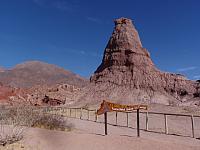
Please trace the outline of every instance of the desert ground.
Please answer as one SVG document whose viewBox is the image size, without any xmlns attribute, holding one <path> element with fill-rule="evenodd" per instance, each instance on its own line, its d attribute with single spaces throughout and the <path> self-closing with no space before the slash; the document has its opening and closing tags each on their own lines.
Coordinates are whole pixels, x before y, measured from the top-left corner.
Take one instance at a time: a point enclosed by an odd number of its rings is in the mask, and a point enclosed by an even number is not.
<svg viewBox="0 0 200 150">
<path fill-rule="evenodd" d="M 0 47 L 1 51 L 0 60 L 0 150 L 133 150 L 200 150 L 200 83 L 199 46 L 200 36 L 199 28 L 194 28 L 200 26 L 199 7 L 200 3 L 167 1 L 143 2 L 135 0 L 128 2 L 105 1 L 57 0 L 41 0 L 17 1 L 0 1 L 1 22 L 0 31 Z M 108 124 L 108 136 L 106 129 Z M 113 25 L 110 24 L 113 19 Z"/>
<path fill-rule="evenodd" d="M 149 116 L 149 131 L 153 132 L 148 132 L 144 130 L 140 131 L 141 136 L 137 138 L 136 127 L 136 114 L 134 113 L 129 114 L 128 128 L 126 127 L 127 123 L 127 113 L 118 113 L 118 126 L 110 125 L 116 123 L 115 116 L 115 112 L 108 113 L 108 135 L 104 136 L 104 120 L 103 115 L 98 116 L 96 123 L 95 118 L 94 112 L 90 111 L 88 121 L 88 112 L 83 110 L 82 119 L 80 119 L 80 113 L 77 109 L 76 111 L 72 110 L 71 113 L 71 117 L 66 117 L 69 111 L 62 113 L 67 122 L 73 124 L 73 127 L 71 131 L 60 131 L 50 130 L 39 128 L 27 128 L 24 133 L 24 138 L 18 142 L 4 147 L 0 147 L 0 150 L 103 150 L 107 148 L 114 150 L 120 149 L 135 150 L 200 150 L 200 139 L 199 141 L 200 133 L 200 129 L 197 125 L 200 123 L 200 119 L 198 118 L 195 119 L 195 138 L 191 138 L 191 130 L 190 117 L 189 119 L 182 117 L 176 117 L 172 116 L 168 118 L 169 128 L 169 134 L 179 134 L 184 136 L 168 135 L 161 133 L 155 133 L 158 132 L 164 132 L 164 121 L 163 117 L 159 115 L 155 115 Z M 183 113 L 183 109 L 174 109 L 170 107 L 165 107 L 157 105 L 153 107 L 152 106 L 152 110 L 168 111 L 176 113 Z M 140 125 L 141 129 L 145 129 L 145 115 L 140 113 Z"/>
<path fill-rule="evenodd" d="M 5 147 L 0 148 L 2 150 L 10 149 L 14 146 L 13 150 L 20 150 L 24 149 L 31 150 L 103 150 L 108 148 L 112 150 L 122 149 L 131 150 L 191 150 L 200 150 L 200 142 L 198 139 L 194 139 L 189 137 L 182 137 L 170 135 L 156 134 L 158 133 L 141 132 L 141 138 L 136 137 L 136 130 L 120 127 L 108 126 L 108 135 L 104 137 L 104 126 L 105 125 L 93 122 L 77 119 L 67 119 L 75 125 L 75 127 L 71 132 L 56 131 L 52 131 L 44 129 L 34 128 L 27 129 L 24 139 L 20 142 L 16 144 Z"/>
</svg>

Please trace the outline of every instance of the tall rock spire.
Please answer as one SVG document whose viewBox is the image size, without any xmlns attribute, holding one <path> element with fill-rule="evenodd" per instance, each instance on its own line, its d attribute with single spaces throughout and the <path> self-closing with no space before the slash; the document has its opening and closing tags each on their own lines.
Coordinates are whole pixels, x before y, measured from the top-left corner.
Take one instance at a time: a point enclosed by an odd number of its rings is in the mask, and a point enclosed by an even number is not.
<svg viewBox="0 0 200 150">
<path fill-rule="evenodd" d="M 128 67 L 133 66 L 142 66 L 140 65 L 152 66 L 153 64 L 150 58 L 150 55 L 146 49 L 142 47 L 142 43 L 141 42 L 137 31 L 132 23 L 132 20 L 125 18 L 115 19 L 115 27 L 113 32 L 106 47 L 104 52 L 104 56 L 101 64 L 98 68 L 95 73 L 97 73 L 101 72 L 106 68 L 108 68 L 114 66 L 124 66 Z"/>
<path fill-rule="evenodd" d="M 200 85 L 193 81 L 187 80 L 184 76 L 171 73 L 163 72 L 157 69 L 153 63 L 147 50 L 143 47 L 141 42 L 137 31 L 132 23 L 131 19 L 124 18 L 120 18 L 115 20 L 115 25 L 114 30 L 104 51 L 104 56 L 100 65 L 90 79 L 92 85 L 94 85 L 89 93 L 93 93 L 93 100 L 96 94 L 97 97 L 102 97 L 112 99 L 122 99 L 127 102 L 132 102 L 136 100 L 139 101 L 144 102 L 163 103 L 161 104 L 179 103 L 182 101 L 186 101 L 186 99 L 190 99 L 194 98 L 199 100 L 200 96 L 196 93 L 200 93 Z M 193 96 L 198 95 L 198 97 Z M 200 100 L 199 103 L 200 106 Z"/>
<path fill-rule="evenodd" d="M 108 43 L 107 47 L 108 49 L 110 48 L 112 49 L 117 48 L 122 49 L 124 50 L 129 49 L 136 52 L 137 49 L 142 47 L 142 45 L 137 31 L 133 25 L 132 22 L 132 20 L 125 18 L 115 19 L 115 27 L 112 35 L 109 42 Z"/>
</svg>

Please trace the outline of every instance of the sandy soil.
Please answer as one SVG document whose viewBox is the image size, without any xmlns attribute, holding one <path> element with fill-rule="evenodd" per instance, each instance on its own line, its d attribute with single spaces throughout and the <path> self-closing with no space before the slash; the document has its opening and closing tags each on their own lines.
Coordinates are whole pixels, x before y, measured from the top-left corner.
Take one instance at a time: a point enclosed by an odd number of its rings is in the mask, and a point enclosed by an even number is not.
<svg viewBox="0 0 200 150">
<path fill-rule="evenodd" d="M 69 119 L 67 120 L 75 125 L 75 129 L 71 132 L 53 131 L 48 130 L 44 129 L 32 128 L 27 130 L 24 140 L 21 142 L 23 146 L 16 146 L 13 150 L 23 150 L 21 149 L 30 150 L 103 150 L 107 149 L 112 150 L 124 149 L 129 150 L 189 150 L 200 150 L 200 140 L 192 138 L 183 137 L 153 133 L 145 132 L 141 132 L 141 137 L 139 138 L 136 137 L 136 130 L 122 127 L 108 126 L 108 135 L 104 137 L 104 124 L 97 123 L 89 121 L 86 121 L 78 119 Z M 0 147 L 0 150 L 5 150 L 5 148 Z"/>
<path fill-rule="evenodd" d="M 76 128 L 70 132 L 55 131 L 45 130 L 47 129 L 32 128 L 28 129 L 23 140 L 17 143 L 10 145 L 6 147 L 0 147 L 0 150 L 103 150 L 107 149 L 112 150 L 120 150 L 124 149 L 129 150 L 200 150 L 200 140 L 193 138 L 189 137 L 185 137 L 170 135 L 161 134 L 150 132 L 141 131 L 141 137 L 139 138 L 136 137 L 136 129 L 132 129 L 136 127 L 136 114 L 128 114 L 129 121 L 128 122 L 128 126 L 133 128 L 119 127 L 108 125 L 108 135 L 104 137 L 104 124 L 94 122 L 95 118 L 94 112 L 89 112 L 89 119 L 92 121 L 86 121 L 88 118 L 88 111 L 83 111 L 83 120 L 72 118 L 68 118 L 68 122 L 73 123 Z M 168 120 L 169 128 L 169 133 L 175 133 L 188 136 L 191 136 L 191 118 L 185 117 L 179 117 L 169 116 Z M 149 115 L 149 130 L 153 131 L 157 131 L 164 132 L 164 119 L 162 115 Z M 172 107 L 164 107 L 157 105 L 153 107 L 156 112 L 162 111 L 174 113 L 186 113 L 181 109 L 175 109 Z M 125 126 L 127 125 L 127 113 L 118 113 L 118 125 Z M 195 118 L 195 137 L 198 138 L 200 137 L 200 118 Z M 108 113 L 108 122 L 112 124 L 116 124 L 115 112 Z M 145 130 L 145 114 L 140 114 L 141 128 Z M 80 118 L 80 111 L 72 111 L 71 114 L 75 117 Z M 103 115 L 99 116 L 97 122 L 103 122 L 104 120 Z M 191 113 L 191 110 L 187 109 L 183 109 L 190 113 Z M 70 114 L 66 110 L 63 115 Z"/>
<path fill-rule="evenodd" d="M 168 130 L 169 134 L 174 134 L 186 136 L 191 136 L 192 138 L 192 130 L 191 117 L 189 116 L 168 116 L 167 118 L 168 126 Z M 156 132 L 160 132 L 164 133 L 165 131 L 165 122 L 164 115 L 160 114 L 149 114 L 148 125 L 148 130 L 151 131 Z M 136 113 L 127 113 L 129 114 L 120 112 L 117 116 L 117 124 L 121 126 L 127 126 L 127 122 L 129 128 L 136 128 Z M 199 127 L 200 121 L 200 117 L 194 117 L 194 133 L 196 138 L 200 138 L 200 125 Z M 142 129 L 146 129 L 146 113 L 140 113 L 140 128 Z M 116 112 L 109 112 L 108 115 L 108 123 L 115 125 L 116 123 Z M 80 110 L 74 111 L 76 110 L 72 110 L 71 112 L 71 116 L 73 117 L 80 118 Z M 90 111 L 89 116 L 89 120 L 95 121 L 95 113 L 94 111 Z M 82 118 L 87 120 L 88 118 L 88 114 L 87 110 L 83 110 L 82 114 Z M 104 116 L 100 115 L 97 119 L 98 122 L 104 122 Z M 64 115 L 69 116 L 69 111 L 65 111 Z M 160 111 L 162 110 L 162 109 L 158 107 Z M 165 107 L 166 111 L 167 109 L 171 109 Z M 127 116 L 128 118 L 128 123 L 127 121 Z M 178 111 L 182 111 L 181 109 Z M 172 113 L 173 111 L 169 112 Z"/>
</svg>

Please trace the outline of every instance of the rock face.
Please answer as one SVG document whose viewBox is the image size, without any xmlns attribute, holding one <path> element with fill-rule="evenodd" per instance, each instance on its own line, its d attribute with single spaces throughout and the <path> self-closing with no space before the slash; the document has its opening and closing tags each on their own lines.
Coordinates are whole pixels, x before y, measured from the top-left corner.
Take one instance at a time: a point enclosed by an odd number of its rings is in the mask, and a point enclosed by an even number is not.
<svg viewBox="0 0 200 150">
<path fill-rule="evenodd" d="M 26 91 L 18 88 L 14 88 L 9 86 L 3 85 L 1 82 L 0 84 L 0 104 L 4 103 L 6 104 L 10 103 L 10 98 L 13 97 L 18 97 L 19 95 L 23 95 L 24 93 Z"/>
<path fill-rule="evenodd" d="M 93 85 L 93 92 L 93 97 L 99 97 L 111 99 L 115 99 L 117 101 L 121 101 L 125 103 L 132 103 L 136 102 L 147 103 L 151 103 L 174 104 L 181 105 L 190 101 L 193 103 L 191 104 L 199 105 L 200 95 L 200 87 L 199 82 L 187 80 L 184 76 L 171 73 L 162 72 L 156 68 L 150 57 L 149 52 L 143 47 L 141 42 L 137 31 L 132 23 L 131 19 L 123 18 L 115 20 L 115 27 L 111 37 L 106 47 L 104 52 L 104 56 L 101 65 L 97 69 L 93 75 L 91 76 L 90 80 Z"/>
<path fill-rule="evenodd" d="M 64 104 L 69 105 L 74 103 L 74 99 L 76 99 L 76 96 L 79 95 L 80 92 L 82 88 L 77 87 L 73 85 L 65 84 L 56 84 L 58 85 L 48 86 L 40 86 L 34 87 L 30 89 L 29 88 L 29 93 L 27 93 L 27 98 L 24 99 L 26 99 L 33 105 L 62 105 Z M 56 103 L 58 104 L 54 104 L 54 102 Z"/>
<path fill-rule="evenodd" d="M 0 103 L 1 103 L 7 100 L 9 96 L 11 96 L 15 95 L 15 92 L 13 88 L 4 86 L 3 85 L 2 83 L 0 86 Z"/>
</svg>

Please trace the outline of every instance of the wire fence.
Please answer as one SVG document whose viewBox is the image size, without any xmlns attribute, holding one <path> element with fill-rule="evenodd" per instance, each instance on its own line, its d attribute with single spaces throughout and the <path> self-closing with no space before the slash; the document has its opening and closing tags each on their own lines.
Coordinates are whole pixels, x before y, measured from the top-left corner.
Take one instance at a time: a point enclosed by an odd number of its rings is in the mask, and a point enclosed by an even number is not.
<svg viewBox="0 0 200 150">
<path fill-rule="evenodd" d="M 177 114 L 171 113 L 160 113 L 156 112 L 140 111 L 140 130 L 157 133 L 172 135 L 173 135 L 196 138 L 200 139 L 200 116 L 196 115 Z M 34 111 L 39 111 L 43 113 L 46 113 L 54 115 L 60 115 L 64 117 L 69 117 L 84 120 L 91 121 L 99 123 L 104 123 L 104 115 L 98 115 L 96 114 L 97 110 L 88 109 L 84 108 L 76 108 L 56 107 L 35 107 Z M 137 121 L 136 111 L 132 112 L 113 112 L 115 111 L 107 113 L 107 118 L 108 118 L 107 122 L 109 125 L 130 128 L 135 129 L 137 128 L 136 119 Z M 4 111 L 6 110 L 5 108 Z"/>
<path fill-rule="evenodd" d="M 140 112 L 140 130 L 164 134 L 182 136 L 195 138 L 199 138 L 200 136 L 200 116 L 196 115 L 177 114 L 171 113 L 163 113 L 143 111 L 144 112 Z M 55 107 L 47 107 L 41 109 L 46 113 L 50 113 L 56 115 L 61 115 L 64 117 L 69 117 L 74 118 L 91 121 L 99 123 L 104 123 L 104 116 L 102 115 L 98 116 L 96 113 L 97 110 L 93 110 L 84 108 L 75 108 Z M 135 129 L 136 129 L 136 113 L 135 111 L 133 112 L 109 112 L 108 115 L 108 124 L 110 125 L 124 127 Z"/>
</svg>

